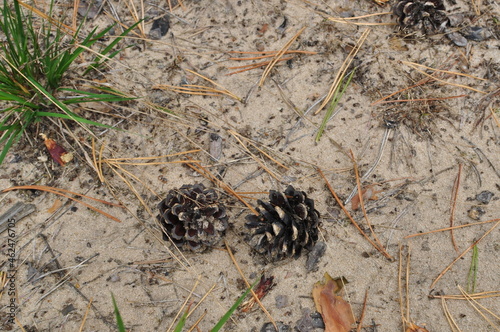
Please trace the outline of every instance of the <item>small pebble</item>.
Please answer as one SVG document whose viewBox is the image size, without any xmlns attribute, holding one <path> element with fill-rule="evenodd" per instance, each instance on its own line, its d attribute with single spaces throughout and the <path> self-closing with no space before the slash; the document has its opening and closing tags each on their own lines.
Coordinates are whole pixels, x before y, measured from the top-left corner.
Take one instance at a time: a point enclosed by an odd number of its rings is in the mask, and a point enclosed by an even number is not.
<svg viewBox="0 0 500 332">
<path fill-rule="evenodd" d="M 309 272 L 317 270 L 318 268 L 319 261 L 326 251 L 326 244 L 323 242 L 317 242 L 309 254 L 306 263 L 306 270 Z"/>
<path fill-rule="evenodd" d="M 476 200 L 485 205 L 489 203 L 493 197 L 494 195 L 494 193 L 489 191 L 483 191 L 477 195 L 476 196 Z"/>
<path fill-rule="evenodd" d="M 64 316 L 68 315 L 68 314 L 76 309 L 72 304 L 70 304 L 64 307 L 63 308 L 61 312 L 63 315 Z"/>
<path fill-rule="evenodd" d="M 490 37 L 490 33 L 487 29 L 480 27 L 475 26 L 471 27 L 467 27 L 465 28 L 461 31 L 464 37 L 467 39 L 479 42 L 484 40 Z"/>
<path fill-rule="evenodd" d="M 466 38 L 459 33 L 457 32 L 450 32 L 452 33 L 447 33 L 446 35 L 456 46 L 463 47 L 467 46 L 468 43 Z"/>
<path fill-rule="evenodd" d="M 478 206 L 474 206 L 468 211 L 468 215 L 471 219 L 475 220 L 479 220 L 481 216 L 485 214 L 486 212 L 482 207 Z"/>
<path fill-rule="evenodd" d="M 325 329 L 325 326 L 324 321 L 320 313 L 318 312 L 313 312 L 315 313 L 311 313 L 310 316 L 312 320 L 312 324 L 314 328 L 320 328 Z"/>
<path fill-rule="evenodd" d="M 161 39 L 161 37 L 165 36 L 169 29 L 170 28 L 170 24 L 168 16 L 163 16 L 153 21 L 152 27 L 149 33 L 149 37 L 152 39 L 157 40 Z"/>
<path fill-rule="evenodd" d="M 276 331 L 276 330 L 273 324 L 270 322 L 264 324 L 260 331 L 262 332 L 292 332 L 292 330 L 290 326 L 288 325 L 283 324 L 283 323 L 278 321 L 276 324 L 278 328 L 278 331 Z"/>
<path fill-rule="evenodd" d="M 303 316 L 296 322 L 296 326 L 295 329 L 300 332 L 309 332 L 313 331 L 314 327 L 313 325 L 313 321 L 310 315 L 310 310 L 307 308 L 303 308 L 305 309 L 302 309 Z"/>
</svg>

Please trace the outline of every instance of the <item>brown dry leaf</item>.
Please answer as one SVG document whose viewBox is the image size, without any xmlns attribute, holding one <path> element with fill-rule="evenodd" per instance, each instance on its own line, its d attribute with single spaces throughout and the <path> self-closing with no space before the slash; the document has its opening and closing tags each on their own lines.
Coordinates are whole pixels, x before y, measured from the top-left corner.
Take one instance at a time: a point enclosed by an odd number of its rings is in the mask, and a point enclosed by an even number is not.
<svg viewBox="0 0 500 332">
<path fill-rule="evenodd" d="M 406 332 L 430 332 L 427 329 L 420 327 L 412 323 L 411 322 L 409 326 L 406 330 Z"/>
<path fill-rule="evenodd" d="M 318 282 L 314 285 L 312 293 L 317 311 L 322 315 L 325 325 L 325 332 L 348 332 L 355 321 L 350 304 L 345 301 L 342 297 L 335 295 L 342 289 L 342 278 L 333 279 L 328 273 L 325 273 L 323 282 Z"/>
<path fill-rule="evenodd" d="M 73 159 L 73 155 L 72 153 L 68 153 L 64 148 L 57 144 L 54 140 L 49 138 L 44 134 L 40 134 L 40 135 L 44 140 L 45 145 L 53 159 L 62 166 L 65 166 L 66 163 L 71 161 Z"/>
<path fill-rule="evenodd" d="M 56 199 L 53 204 L 47 211 L 47 212 L 52 214 L 53 213 L 59 209 L 62 205 L 62 202 L 58 199 Z"/>
</svg>

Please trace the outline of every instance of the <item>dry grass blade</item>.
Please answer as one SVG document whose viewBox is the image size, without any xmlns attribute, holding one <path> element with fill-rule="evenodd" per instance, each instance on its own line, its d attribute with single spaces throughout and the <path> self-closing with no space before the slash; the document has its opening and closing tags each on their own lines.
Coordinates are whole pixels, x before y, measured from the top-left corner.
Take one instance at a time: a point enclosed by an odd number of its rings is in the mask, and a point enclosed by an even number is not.
<svg viewBox="0 0 500 332">
<path fill-rule="evenodd" d="M 458 174 L 457 175 L 455 179 L 452 191 L 451 205 L 450 210 L 450 232 L 452 243 L 454 248 L 458 253 L 458 248 L 455 239 L 452 226 L 453 227 L 455 215 L 456 204 L 460 185 L 460 181 L 462 169 L 462 164 L 459 164 Z"/>
<path fill-rule="evenodd" d="M 437 78 L 433 76 L 418 68 L 419 66 L 422 67 L 422 65 L 410 62 L 404 61 L 401 62 L 403 63 L 414 69 L 424 75 L 434 80 L 442 83 L 446 85 L 449 85 L 466 89 L 477 92 L 483 94 L 487 94 L 487 92 L 482 91 L 465 85 L 453 83 L 440 79 Z M 478 78 L 470 76 L 470 75 L 454 72 L 440 71 L 441 72 L 446 72 L 454 75 L 470 77 L 478 79 Z M 440 70 L 424 66 L 423 67 L 434 71 L 438 71 Z"/>
<path fill-rule="evenodd" d="M 79 329 L 79 332 L 82 332 L 84 330 L 84 326 L 91 308 L 92 306 L 93 299 L 91 297 L 88 304 L 84 315 L 82 319 L 82 322 Z"/>
<path fill-rule="evenodd" d="M 172 320 L 172 322 L 168 328 L 167 331 L 171 331 L 178 318 L 182 313 L 184 310 L 184 309 L 190 300 L 192 296 L 200 281 L 201 277 L 202 276 L 198 276 L 198 277 L 190 292 L 182 305 L 179 309 L 176 315 Z"/>
<path fill-rule="evenodd" d="M 206 77 L 191 70 L 186 69 L 186 71 L 203 79 L 218 87 L 219 89 L 198 85 L 184 85 L 180 86 L 164 85 L 156 85 L 151 88 L 156 89 L 160 89 L 173 91 L 179 93 L 199 95 L 214 96 L 220 96 L 225 95 L 236 100 L 241 102 L 242 99 L 220 85 Z"/>
<path fill-rule="evenodd" d="M 302 27 L 284 46 L 274 57 L 274 58 L 267 66 L 263 73 L 258 85 L 261 86 L 263 85 L 267 77 L 270 73 L 272 69 L 278 61 L 285 53 L 291 46 L 293 43 L 300 35 L 306 28 L 307 27 Z"/>
<path fill-rule="evenodd" d="M 413 234 L 407 236 L 403 238 L 406 239 L 418 236 L 426 235 L 439 232 L 446 231 L 454 229 L 458 229 L 473 226 L 475 226 L 488 223 L 500 221 L 500 218 L 496 219 L 493 219 L 485 221 L 474 223 L 444 228 L 426 232 Z"/>
<path fill-rule="evenodd" d="M 351 215 L 335 192 L 329 182 L 320 168 L 316 168 L 318 172 L 324 180 L 327 185 L 327 186 L 337 203 L 341 208 L 346 215 L 354 226 L 357 228 L 361 235 L 363 235 L 372 246 L 380 252 L 387 258 L 392 260 L 392 257 L 385 252 L 384 248 L 381 248 L 369 238 L 366 234 L 352 217 Z"/>
<path fill-rule="evenodd" d="M 393 103 L 410 102 L 425 101 L 423 102 L 436 101 L 451 99 L 466 97 L 469 97 L 469 95 L 465 95 L 460 95 L 447 97 L 435 98 L 425 98 L 411 99 L 407 99 L 393 100 L 376 102 L 376 104 L 386 104 Z"/>
<path fill-rule="evenodd" d="M 326 97 L 321 104 L 318 109 L 314 114 L 318 114 L 327 104 L 329 104 L 337 89 L 339 84 L 341 83 L 343 77 L 345 77 L 347 71 L 358 52 L 359 52 L 360 48 L 366 39 L 371 29 L 365 29 L 362 34 L 358 40 L 355 47 L 352 48 L 351 52 L 350 52 L 337 73 L 333 83 Z"/>
<path fill-rule="evenodd" d="M 253 57 L 241 58 L 239 57 L 229 58 L 229 60 L 241 61 L 248 60 L 255 60 L 265 58 L 275 57 L 278 53 L 280 51 L 275 51 L 251 52 L 231 51 L 228 53 L 237 54 L 268 54 L 266 55 L 259 56 Z M 314 55 L 319 53 L 317 52 L 309 51 L 293 50 L 289 50 L 283 53 L 286 54 L 303 54 Z"/>
<path fill-rule="evenodd" d="M 242 140 L 243 139 L 244 139 L 248 142 L 261 153 L 265 155 L 268 158 L 280 166 L 286 169 L 288 169 L 289 168 L 285 166 L 277 161 L 268 154 L 261 149 L 259 149 L 256 145 L 252 143 L 248 140 L 234 131 L 230 130 L 227 131 L 241 144 L 241 145 L 250 156 L 262 167 L 265 171 L 279 182 L 281 182 L 280 178 L 276 175 L 254 154 L 249 150 Z"/>
<path fill-rule="evenodd" d="M 341 17 L 327 17 L 328 20 L 333 22 L 340 23 L 350 24 L 360 26 L 390 26 L 395 25 L 398 23 L 390 22 L 377 23 L 371 22 L 353 22 L 353 21 L 366 18 L 378 16 L 389 15 L 394 14 L 391 12 L 384 12 L 382 13 L 377 13 L 364 15 L 360 16 L 343 18 Z"/>
<path fill-rule="evenodd" d="M 123 209 L 123 205 L 117 204 L 94 198 L 84 195 L 73 192 L 63 189 L 45 186 L 31 185 L 25 186 L 17 186 L 9 188 L 2 190 L 2 193 L 14 190 L 37 190 L 49 192 L 54 194 L 59 195 L 79 203 L 90 209 L 111 219 L 118 222 L 122 222 L 119 219 L 91 205 L 82 201 L 65 194 L 66 193 L 86 198 L 105 204 L 113 206 L 122 207 Z"/>
<path fill-rule="evenodd" d="M 256 63 L 242 66 L 228 67 L 228 69 L 242 69 L 240 70 L 231 72 L 227 74 L 227 76 L 236 74 L 254 69 L 262 67 L 267 65 L 272 61 L 263 61 L 265 62 Z M 285 57 L 287 58 L 282 58 L 277 61 L 279 62 L 287 61 L 293 59 L 293 57 Z"/>
<path fill-rule="evenodd" d="M 493 316 L 498 320 L 500 320 L 500 317 L 492 312 L 488 309 L 481 305 L 475 300 L 470 298 L 468 294 L 459 286 L 458 287 L 460 291 L 464 296 L 467 300 L 470 305 L 497 331 L 500 331 L 500 329 L 497 324 L 496 324 L 489 319 L 482 311 L 483 310 Z"/>
<path fill-rule="evenodd" d="M 184 151 L 176 153 L 166 155 L 151 157 L 132 157 L 112 158 L 107 158 L 101 161 L 102 162 L 117 162 L 127 160 L 153 160 L 166 158 L 178 156 L 183 156 L 183 155 L 196 153 L 202 151 L 199 149 L 194 149 L 192 150 Z M 168 163 L 170 162 L 166 162 L 164 163 Z M 178 162 L 180 161 L 175 161 Z"/>
<path fill-rule="evenodd" d="M 450 327 L 453 332 L 462 332 L 453 318 L 450 312 L 446 303 L 446 301 L 443 297 L 441 300 L 441 302 L 445 316 L 446 319 Z"/>
<path fill-rule="evenodd" d="M 498 221 L 487 231 L 477 240 L 472 244 L 464 251 L 443 270 L 433 282 L 430 287 L 432 290 L 436 284 L 452 266 L 477 244 L 481 241 L 497 227 L 500 223 L 500 219 L 498 219 Z"/>
<path fill-rule="evenodd" d="M 19 0 L 17 0 L 19 4 L 27 9 L 32 12 L 36 14 L 45 20 L 56 26 L 66 29 L 66 32 L 70 33 L 74 33 L 76 30 L 51 17 L 50 17 L 41 11 L 34 7 L 23 2 Z"/>
<path fill-rule="evenodd" d="M 376 234 L 373 229 L 368 217 L 367 214 L 363 198 L 363 193 L 357 165 L 353 152 L 350 149 L 350 154 L 354 169 L 355 175 L 358 191 L 358 195 L 360 203 L 364 217 L 372 235 L 376 242 L 378 247 L 382 252 L 383 255 L 392 261 L 393 258 L 386 250 L 382 243 L 379 240 Z"/>
<path fill-rule="evenodd" d="M 228 95 L 235 99 L 239 101 L 241 101 L 241 98 L 240 98 L 229 91 L 222 86 L 213 81 L 206 77 L 200 74 L 188 69 L 186 69 L 186 71 L 195 75 L 209 82 L 218 87 Z"/>
<path fill-rule="evenodd" d="M 191 161 L 191 163 L 187 163 L 187 167 L 188 166 L 206 178 L 211 181 L 216 185 L 220 187 L 224 190 L 229 194 L 235 197 L 246 206 L 250 209 L 250 211 L 256 215 L 260 214 L 247 202 L 237 193 L 228 185 L 224 182 L 220 180 L 215 176 L 206 168 L 197 162 Z"/>
<path fill-rule="evenodd" d="M 500 297 L 500 291 L 486 291 L 488 292 L 484 292 L 469 294 L 467 294 L 468 297 L 472 299 L 480 299 L 496 297 Z M 437 299 L 441 298 L 453 300 L 465 300 L 466 298 L 463 294 L 461 295 L 429 295 L 429 298 L 433 299 Z"/>
<path fill-rule="evenodd" d="M 266 308 L 265 308 L 260 300 L 254 291 L 251 287 L 251 285 L 246 278 L 243 272 L 238 264 L 230 247 L 226 240 L 224 240 L 225 246 L 230 257 L 237 270 L 247 286 L 249 288 L 254 300 L 257 302 L 263 311 L 268 317 L 272 323 L 277 332 L 279 330 L 275 321 Z"/>
<path fill-rule="evenodd" d="M 144 4 L 143 0 L 139 1 L 141 2 L 141 14 L 140 18 L 133 0 L 130 0 L 125 2 L 126 5 L 135 23 L 136 22 L 142 21 L 142 23 L 138 25 L 141 34 L 141 38 L 147 39 L 145 32 L 144 19 Z"/>
</svg>

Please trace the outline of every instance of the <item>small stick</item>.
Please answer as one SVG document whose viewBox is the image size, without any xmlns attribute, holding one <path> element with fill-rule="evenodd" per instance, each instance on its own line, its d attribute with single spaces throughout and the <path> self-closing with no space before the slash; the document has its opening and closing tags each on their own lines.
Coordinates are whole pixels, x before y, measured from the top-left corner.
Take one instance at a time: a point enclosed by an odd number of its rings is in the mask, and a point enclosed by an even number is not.
<svg viewBox="0 0 500 332">
<path fill-rule="evenodd" d="M 459 164 L 458 174 L 457 175 L 455 179 L 454 184 L 452 191 L 452 195 L 450 213 L 450 232 L 451 240 L 454 248 L 458 253 L 458 248 L 455 239 L 452 226 L 453 228 L 455 214 L 456 204 L 460 185 L 460 181 L 462 169 L 462 164 Z"/>
<path fill-rule="evenodd" d="M 368 288 L 365 292 L 365 298 L 364 296 L 363 306 L 362 310 L 361 315 L 358 321 L 359 321 L 356 331 L 356 332 L 360 332 L 362 327 L 362 323 L 364 319 L 367 305 L 368 293 Z"/>
<path fill-rule="evenodd" d="M 393 260 L 392 259 L 392 257 L 386 253 L 383 249 L 379 248 L 377 244 L 372 241 L 360 227 L 357 223 L 352 217 L 346 208 L 333 189 L 329 182 L 320 168 L 317 168 L 318 173 L 319 173 L 326 183 L 328 188 L 338 204 L 354 226 L 357 228 L 360 233 L 361 234 L 367 239 L 370 244 L 385 256 L 389 259 Z"/>
<path fill-rule="evenodd" d="M 365 220 L 378 247 L 385 252 L 384 256 L 385 256 L 391 260 L 393 259 L 387 252 L 382 244 L 379 240 L 371 225 L 371 224 L 367 215 L 364 203 L 360 179 L 357 164 L 353 153 L 350 149 L 350 154 L 354 169 L 355 175 L 358 191 L 358 195 Z"/>
<path fill-rule="evenodd" d="M 91 307 L 93 299 L 91 297 L 88 304 L 80 326 L 79 332 L 82 332 Z"/>
<path fill-rule="evenodd" d="M 432 289 L 435 285 L 453 265 L 469 251 L 483 239 L 497 227 L 500 223 L 500 219 L 498 219 L 498 221 L 486 232 L 477 240 L 472 244 L 461 254 L 446 267 L 438 276 L 433 282 L 430 287 Z"/>
</svg>

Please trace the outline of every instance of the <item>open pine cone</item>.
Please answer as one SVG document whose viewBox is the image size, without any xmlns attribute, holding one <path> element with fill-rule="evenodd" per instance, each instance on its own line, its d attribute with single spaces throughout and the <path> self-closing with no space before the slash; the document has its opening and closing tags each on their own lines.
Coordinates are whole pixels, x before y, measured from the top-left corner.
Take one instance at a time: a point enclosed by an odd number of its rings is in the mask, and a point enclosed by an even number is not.
<svg viewBox="0 0 500 332">
<path fill-rule="evenodd" d="M 217 244 L 225 234 L 228 224 L 228 219 L 225 206 L 218 201 L 218 195 L 214 189 L 206 189 L 203 184 L 195 184 L 193 185 L 184 185 L 179 189 L 170 190 L 167 196 L 158 206 L 160 213 L 157 217 L 162 226 L 164 232 L 163 237 L 167 241 L 169 237 L 179 248 L 187 248 L 195 251 L 209 248 Z"/>
<path fill-rule="evenodd" d="M 252 230 L 249 240 L 251 246 L 257 251 L 263 254 L 268 254 L 272 261 L 275 261 L 290 257 L 298 258 L 304 248 L 310 250 L 318 239 L 319 212 L 314 207 L 314 201 L 308 198 L 305 192 L 296 190 L 290 185 L 283 193 L 271 190 L 269 194 L 269 203 L 258 200 L 258 204 L 264 209 L 257 208 L 258 216 L 253 214 L 246 216 L 247 222 L 246 227 Z"/>
<path fill-rule="evenodd" d="M 393 8 L 393 13 L 398 17 L 397 21 L 402 29 L 411 28 L 419 29 L 422 28 L 426 34 L 433 34 L 443 32 L 449 23 L 449 19 L 446 14 L 443 0 L 399 0 Z"/>
</svg>

